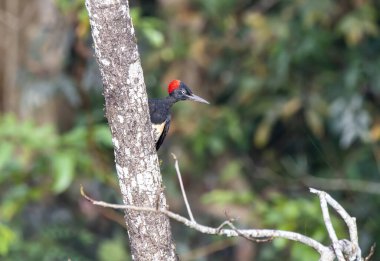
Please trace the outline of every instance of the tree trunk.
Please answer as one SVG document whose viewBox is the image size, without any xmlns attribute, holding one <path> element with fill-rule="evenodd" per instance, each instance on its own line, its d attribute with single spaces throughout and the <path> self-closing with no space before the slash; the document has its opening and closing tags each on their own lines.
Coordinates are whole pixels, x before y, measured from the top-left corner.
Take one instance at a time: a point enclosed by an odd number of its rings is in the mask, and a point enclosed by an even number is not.
<svg viewBox="0 0 380 261">
<path fill-rule="evenodd" d="M 157 155 L 155 149 L 152 136 L 152 130 L 149 115 L 147 95 L 133 26 L 129 12 L 128 0 L 86 0 L 86 5 L 89 14 L 96 56 L 103 80 L 106 111 L 106 115 L 112 133 L 115 156 L 116 168 L 124 204 L 149 207 L 166 207 L 167 203 L 163 190 Z M 171 234 L 169 219 L 164 214 L 141 212 L 143 211 L 125 211 L 125 219 L 128 229 L 133 260 L 178 260 Z"/>
</svg>

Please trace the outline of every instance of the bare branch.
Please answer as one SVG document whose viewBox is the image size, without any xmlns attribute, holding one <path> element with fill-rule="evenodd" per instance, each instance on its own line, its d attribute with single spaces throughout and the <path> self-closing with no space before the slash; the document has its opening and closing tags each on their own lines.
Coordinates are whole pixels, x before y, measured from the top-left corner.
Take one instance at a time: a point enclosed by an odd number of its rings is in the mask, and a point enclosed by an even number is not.
<svg viewBox="0 0 380 261">
<path fill-rule="evenodd" d="M 255 238 L 247 236 L 238 229 L 233 225 L 232 221 L 227 221 L 226 224 L 227 225 L 237 233 L 238 235 L 239 236 L 249 241 L 255 242 L 258 243 L 268 242 L 273 240 L 273 237 L 264 237 L 261 239 L 259 238 Z"/>
<path fill-rule="evenodd" d="M 322 192 L 318 192 L 320 193 L 317 193 L 320 199 L 320 203 L 323 215 L 324 222 L 330 238 L 332 242 L 335 253 L 339 261 L 345 261 L 340 244 L 339 243 L 338 239 L 331 221 L 328 208 L 327 203 L 325 196 L 326 193 Z M 310 189 L 311 192 L 314 193 L 314 190 Z"/>
<path fill-rule="evenodd" d="M 228 215 L 227 211 L 225 211 L 225 215 L 227 220 L 224 222 L 222 224 L 226 225 L 233 229 L 238 235 L 249 241 L 255 242 L 258 243 L 268 242 L 273 240 L 273 237 L 268 237 L 260 239 L 258 238 L 251 238 L 246 236 L 240 232 L 241 231 L 237 229 L 233 223 L 235 220 L 236 222 L 236 218 L 232 218 Z M 220 226 L 218 228 L 222 226 L 220 224 Z"/>
<path fill-rule="evenodd" d="M 190 218 L 190 220 L 173 212 L 169 211 L 166 207 L 156 205 L 156 208 L 148 207 L 142 207 L 127 205 L 119 205 L 95 200 L 86 195 L 81 186 L 81 194 L 94 205 L 111 208 L 129 210 L 133 210 L 160 213 L 204 234 L 220 235 L 230 237 L 241 237 L 254 242 L 265 242 L 270 241 L 275 238 L 283 238 L 299 242 L 308 246 L 316 250 L 320 255 L 320 261 L 333 261 L 336 257 L 340 261 L 361 261 L 361 251 L 358 244 L 358 237 L 355 217 L 350 216 L 343 207 L 326 192 L 310 188 L 310 192 L 318 195 L 320 199 L 320 203 L 323 215 L 324 222 L 330 238 L 332 242 L 332 247 L 324 245 L 313 239 L 298 233 L 289 231 L 265 229 L 237 229 L 233 223 L 234 219 L 229 217 L 227 213 L 225 221 L 215 228 L 198 224 L 193 217 L 190 206 L 187 199 L 185 190 L 183 186 L 182 180 L 176 156 L 172 154 L 175 161 L 175 167 L 180 184 L 182 193 Z M 338 212 L 349 228 L 350 240 L 345 239 L 339 240 L 336 234 L 329 215 L 328 204 Z M 371 252 L 365 261 L 368 261 L 373 254 L 375 248 L 371 248 Z M 228 226 L 230 229 L 223 227 Z"/>
<path fill-rule="evenodd" d="M 265 229 L 239 229 L 237 233 L 237 229 L 223 229 L 223 225 L 228 225 L 231 227 L 235 227 L 228 221 L 223 222 L 221 226 L 215 228 L 199 224 L 166 209 L 161 208 L 157 209 L 149 207 L 140 207 L 136 206 L 112 204 L 102 201 L 97 201 L 91 198 L 84 193 L 83 187 L 81 187 L 81 195 L 93 204 L 99 206 L 117 209 L 132 210 L 161 213 L 183 224 L 204 234 L 221 235 L 229 237 L 237 237 L 243 235 L 251 239 L 274 238 L 284 238 L 302 243 L 314 249 L 322 256 L 321 260 L 333 260 L 335 255 L 329 247 L 325 246 L 313 239 L 298 233 L 289 231 Z"/>
<path fill-rule="evenodd" d="M 217 233 L 219 233 L 222 228 L 226 226 L 227 226 L 230 221 L 228 220 L 227 220 L 223 222 L 216 228 Z"/>
<path fill-rule="evenodd" d="M 181 175 L 178 163 L 178 161 L 174 153 L 171 153 L 175 161 L 175 168 L 180 185 L 181 190 L 183 197 L 188 213 L 189 216 L 191 221 L 195 223 L 196 223 L 195 219 L 194 218 L 189 204 L 188 201 L 185 190 L 183 184 Z"/>
<path fill-rule="evenodd" d="M 364 260 L 365 261 L 369 261 L 374 254 L 376 246 L 376 243 L 372 245 L 370 249 L 370 253 L 368 255 Z"/>
<path fill-rule="evenodd" d="M 357 231 L 356 220 L 355 218 L 350 216 L 344 208 L 334 199 L 328 194 L 325 192 L 310 188 L 310 192 L 316 194 L 320 197 L 321 201 L 321 208 L 322 206 L 322 198 L 334 209 L 336 210 L 339 215 L 340 215 L 347 225 L 349 232 L 351 244 L 353 244 L 354 250 L 352 251 L 356 252 L 356 260 L 361 260 L 361 250 L 358 243 L 358 235 Z M 322 210 L 323 212 L 323 207 Z"/>
</svg>

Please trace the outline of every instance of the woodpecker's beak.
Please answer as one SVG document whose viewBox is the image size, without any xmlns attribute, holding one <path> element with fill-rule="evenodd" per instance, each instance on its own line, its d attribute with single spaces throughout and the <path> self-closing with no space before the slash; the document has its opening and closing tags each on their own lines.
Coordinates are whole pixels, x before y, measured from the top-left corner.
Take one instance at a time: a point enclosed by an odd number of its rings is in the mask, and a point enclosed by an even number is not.
<svg viewBox="0 0 380 261">
<path fill-rule="evenodd" d="M 202 98 L 194 94 L 189 95 L 185 96 L 190 100 L 198 102 L 203 103 L 209 104 L 209 102 Z"/>
</svg>

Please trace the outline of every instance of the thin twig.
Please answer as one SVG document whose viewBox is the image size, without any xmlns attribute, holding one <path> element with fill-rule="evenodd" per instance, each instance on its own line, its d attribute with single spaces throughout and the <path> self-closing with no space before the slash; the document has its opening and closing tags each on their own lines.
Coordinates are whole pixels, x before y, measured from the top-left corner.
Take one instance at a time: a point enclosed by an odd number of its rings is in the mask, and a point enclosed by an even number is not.
<svg viewBox="0 0 380 261">
<path fill-rule="evenodd" d="M 361 250 L 358 243 L 358 235 L 357 231 L 356 218 L 350 216 L 344 208 L 334 199 L 328 194 L 326 192 L 310 188 L 310 192 L 316 194 L 321 198 L 321 194 L 323 197 L 327 202 L 342 218 L 345 222 L 349 230 L 350 240 L 353 245 L 354 245 L 356 254 L 356 259 L 360 261 L 361 255 Z"/>
<path fill-rule="evenodd" d="M 195 219 L 194 218 L 189 204 L 188 201 L 185 190 L 183 184 L 181 175 L 179 167 L 177 158 L 175 154 L 173 153 L 171 153 L 175 162 L 175 168 L 180 185 L 181 190 L 183 197 L 188 213 L 189 216 L 191 221 L 195 223 L 196 223 Z"/>
<path fill-rule="evenodd" d="M 326 199 L 325 194 L 324 192 L 320 192 L 318 193 L 317 193 L 320 199 L 320 203 L 322 211 L 324 222 L 330 238 L 336 255 L 339 261 L 345 261 L 345 259 L 335 231 L 330 218 L 328 207 Z M 312 192 L 313 192 L 311 188 L 310 190 Z"/>
<path fill-rule="evenodd" d="M 263 237 L 262 239 L 256 238 L 251 237 L 246 235 L 243 233 L 238 229 L 235 226 L 231 221 L 227 221 L 226 225 L 227 225 L 233 229 L 238 235 L 247 240 L 253 242 L 259 243 L 268 242 L 273 240 L 273 237 Z"/>
<path fill-rule="evenodd" d="M 365 261 L 369 261 L 374 254 L 376 246 L 376 243 L 375 243 L 371 246 L 370 251 L 368 255 L 364 260 Z"/>
<path fill-rule="evenodd" d="M 227 224 L 231 221 L 227 220 L 225 221 L 222 223 L 221 222 L 221 226 L 220 224 L 216 229 L 217 233 L 219 233 L 221 229 L 227 225 L 229 225 Z"/>
<path fill-rule="evenodd" d="M 347 224 L 349 231 L 351 242 L 358 246 L 358 235 L 357 231 L 356 218 L 350 216 L 344 208 L 334 199 L 329 195 L 325 193 L 325 197 L 328 203 L 335 209 L 345 222 Z"/>
<path fill-rule="evenodd" d="M 82 196 L 93 204 L 98 206 L 116 209 L 132 210 L 161 213 L 166 215 L 171 218 L 193 229 L 205 234 L 219 235 L 223 235 L 229 237 L 236 237 L 240 235 L 233 229 L 221 229 L 220 226 L 215 228 L 202 225 L 192 221 L 186 218 L 168 210 L 163 208 L 157 209 L 149 207 L 141 207 L 126 205 L 111 204 L 103 201 L 97 201 L 91 198 L 85 194 L 82 185 L 80 191 Z M 256 238 L 260 239 L 265 238 L 283 238 L 299 242 L 304 244 L 316 250 L 322 256 L 327 257 L 331 257 L 331 259 L 323 259 L 326 260 L 333 260 L 334 254 L 329 247 L 325 246 L 317 241 L 313 239 L 298 233 L 294 232 L 280 230 L 262 229 L 240 229 L 239 232 L 244 235 L 250 238 Z"/>
<path fill-rule="evenodd" d="M 241 233 L 239 229 L 237 229 L 233 223 L 236 219 L 237 218 L 231 218 L 227 212 L 228 211 L 225 211 L 225 215 L 227 220 L 226 221 L 222 223 L 222 225 L 224 224 L 228 226 L 234 230 L 240 236 L 249 241 L 255 242 L 258 243 L 268 242 L 273 240 L 273 237 L 266 237 L 261 239 L 257 238 L 252 238 Z M 219 225 L 218 229 L 220 227 Z"/>
</svg>

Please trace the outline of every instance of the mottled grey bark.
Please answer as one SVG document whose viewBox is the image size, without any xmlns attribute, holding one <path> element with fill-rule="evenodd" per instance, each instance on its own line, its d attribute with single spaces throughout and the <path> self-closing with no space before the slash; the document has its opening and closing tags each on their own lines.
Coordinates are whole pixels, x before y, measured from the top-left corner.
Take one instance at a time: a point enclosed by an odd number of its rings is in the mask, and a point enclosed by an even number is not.
<svg viewBox="0 0 380 261">
<path fill-rule="evenodd" d="M 128 0 L 86 0 L 86 5 L 89 14 L 96 55 L 103 81 L 106 110 L 106 115 L 111 129 L 115 154 L 116 168 L 124 204 L 149 207 L 166 207 L 166 201 L 162 187 L 162 181 L 156 152 L 152 137 L 152 130 L 149 117 L 147 95 L 133 26 L 129 12 Z M 125 219 L 127 224 L 133 260 L 176 260 L 175 247 L 172 239 L 169 220 L 167 216 L 157 213 L 150 213 L 138 211 L 125 211 Z"/>
</svg>

